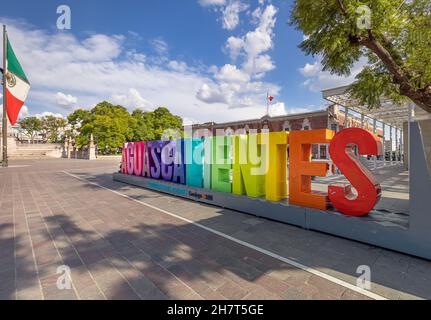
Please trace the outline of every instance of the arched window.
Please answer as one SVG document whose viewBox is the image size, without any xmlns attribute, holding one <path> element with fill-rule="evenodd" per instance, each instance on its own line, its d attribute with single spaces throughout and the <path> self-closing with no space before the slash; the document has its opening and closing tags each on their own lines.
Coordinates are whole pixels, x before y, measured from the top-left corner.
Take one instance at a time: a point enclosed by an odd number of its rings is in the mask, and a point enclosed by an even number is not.
<svg viewBox="0 0 431 320">
<path fill-rule="evenodd" d="M 302 125 L 302 130 L 311 130 L 312 128 L 311 129 L 311 124 L 308 118 L 305 118 Z"/>
<path fill-rule="evenodd" d="M 262 128 L 262 130 L 260 131 L 265 132 L 269 132 L 269 128 L 267 124 L 265 124 Z"/>
<path fill-rule="evenodd" d="M 283 125 L 283 131 L 289 132 L 291 129 L 289 121 L 285 121 Z"/>
<path fill-rule="evenodd" d="M 228 127 L 225 131 L 225 135 L 227 136 L 231 136 L 235 134 L 234 130 L 230 127 Z"/>
</svg>

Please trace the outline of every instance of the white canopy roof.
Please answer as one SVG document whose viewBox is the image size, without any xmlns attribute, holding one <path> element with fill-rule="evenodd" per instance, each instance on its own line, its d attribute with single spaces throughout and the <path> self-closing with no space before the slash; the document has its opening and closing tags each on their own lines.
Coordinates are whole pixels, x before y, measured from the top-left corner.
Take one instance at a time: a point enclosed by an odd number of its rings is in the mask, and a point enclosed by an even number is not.
<svg viewBox="0 0 431 320">
<path fill-rule="evenodd" d="M 354 111 L 376 120 L 400 129 L 402 130 L 404 122 L 408 121 L 409 117 L 409 108 L 407 103 L 400 104 L 396 104 L 393 100 L 382 97 L 381 102 L 382 107 L 375 109 L 368 109 L 368 106 L 359 104 L 358 100 L 352 97 L 348 92 L 349 86 L 340 87 L 324 90 L 322 92 L 323 98 L 338 105 L 346 107 Z"/>
</svg>

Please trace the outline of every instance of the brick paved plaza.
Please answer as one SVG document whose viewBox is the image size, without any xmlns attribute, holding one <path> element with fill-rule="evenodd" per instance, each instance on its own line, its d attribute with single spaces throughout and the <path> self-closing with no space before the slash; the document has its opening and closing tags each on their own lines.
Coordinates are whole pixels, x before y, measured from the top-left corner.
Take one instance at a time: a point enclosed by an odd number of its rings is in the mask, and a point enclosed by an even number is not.
<svg viewBox="0 0 431 320">
<path fill-rule="evenodd" d="M 9 168 L 0 170 L 0 299 L 369 299 L 377 296 L 363 294 L 350 285 L 356 286 L 358 265 L 368 265 L 371 269 L 373 294 L 390 299 L 402 299 L 431 298 L 431 262 L 351 241 L 185 200 L 113 182 L 112 173 L 118 168 L 118 161 L 42 160 L 38 161 L 12 161 Z M 57 285 L 57 268 L 63 264 L 71 268 L 72 290 L 58 290 Z M 306 271 L 269 255 L 265 251 L 310 268 Z M 244 246 L 239 241 L 249 244 Z"/>
</svg>

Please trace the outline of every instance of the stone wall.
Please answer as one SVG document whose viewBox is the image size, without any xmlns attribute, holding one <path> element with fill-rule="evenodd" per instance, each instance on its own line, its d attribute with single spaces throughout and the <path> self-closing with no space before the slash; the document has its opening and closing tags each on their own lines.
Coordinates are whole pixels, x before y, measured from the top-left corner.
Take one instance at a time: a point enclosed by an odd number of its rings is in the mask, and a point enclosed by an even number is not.
<svg viewBox="0 0 431 320">
<path fill-rule="evenodd" d="M 10 160 L 29 159 L 57 158 L 62 158 L 63 147 L 59 144 L 23 144 L 18 142 L 13 138 L 11 136 L 8 140 L 8 157 Z"/>
</svg>

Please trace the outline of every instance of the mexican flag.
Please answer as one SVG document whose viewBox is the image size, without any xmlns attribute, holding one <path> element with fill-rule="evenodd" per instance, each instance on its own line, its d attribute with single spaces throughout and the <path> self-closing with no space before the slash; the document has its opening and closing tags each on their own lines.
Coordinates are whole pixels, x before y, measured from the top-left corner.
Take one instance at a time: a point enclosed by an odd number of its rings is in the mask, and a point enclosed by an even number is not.
<svg viewBox="0 0 431 320">
<path fill-rule="evenodd" d="M 7 114 L 10 122 L 13 126 L 16 122 L 20 111 L 24 103 L 30 89 L 30 85 L 28 80 L 18 60 L 8 39 L 7 40 L 6 72 L 6 100 Z"/>
</svg>

